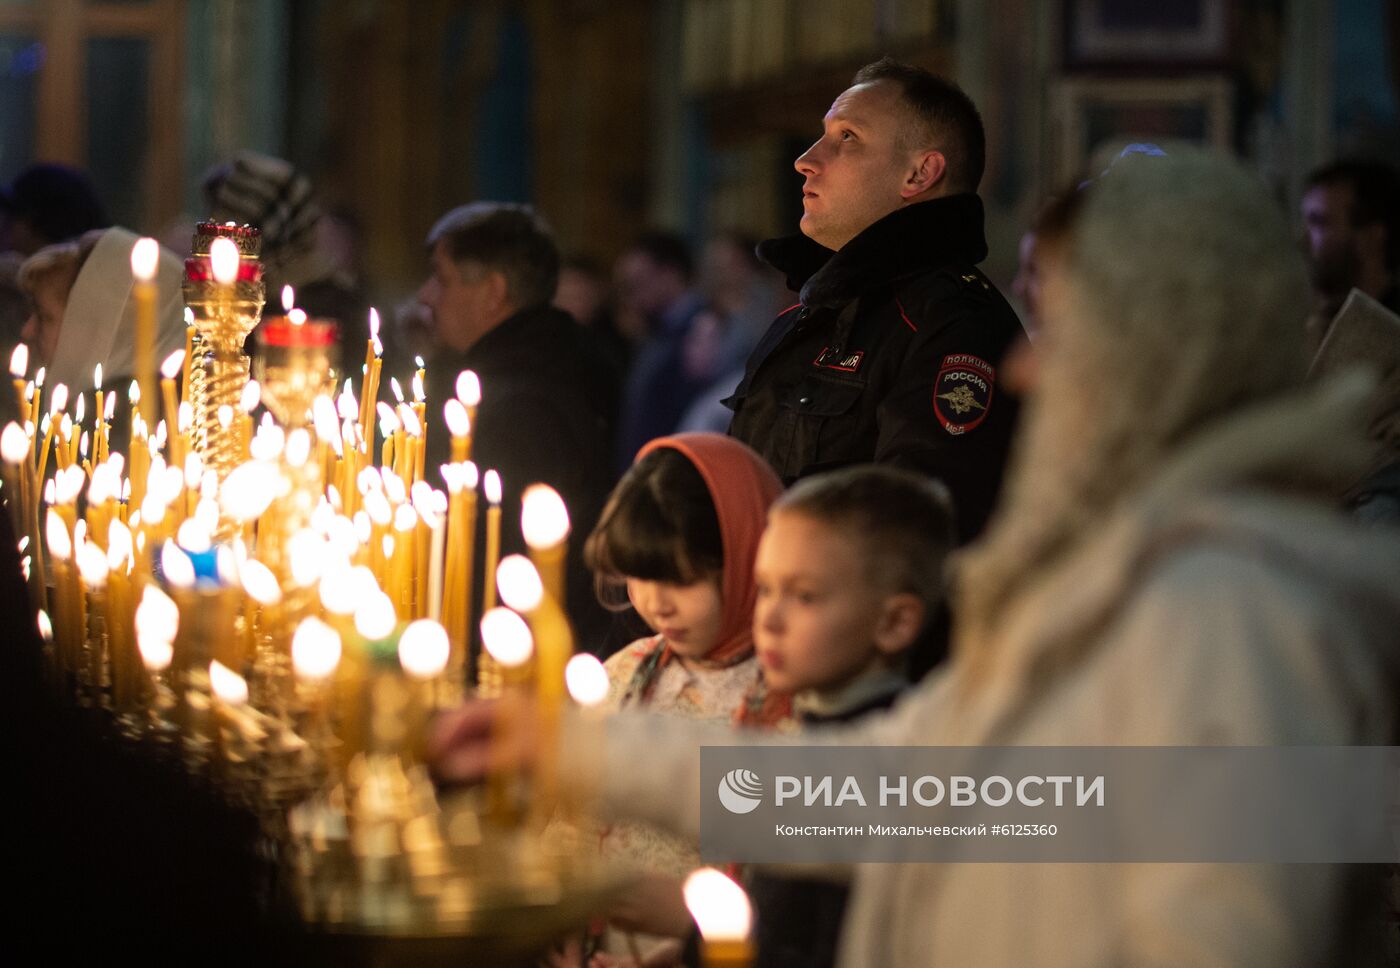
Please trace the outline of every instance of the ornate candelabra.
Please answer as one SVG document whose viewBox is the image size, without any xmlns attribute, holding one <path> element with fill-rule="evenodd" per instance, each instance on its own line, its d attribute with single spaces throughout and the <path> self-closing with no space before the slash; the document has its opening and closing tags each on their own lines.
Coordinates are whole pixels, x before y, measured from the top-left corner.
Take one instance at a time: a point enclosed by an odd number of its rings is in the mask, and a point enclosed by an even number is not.
<svg viewBox="0 0 1400 968">
<path fill-rule="evenodd" d="M 192 312 L 200 340 L 192 367 L 199 389 L 193 397 L 193 433 L 196 450 L 221 483 L 246 456 L 247 443 L 239 420 L 241 397 L 250 376 L 250 361 L 243 351 L 245 341 L 260 320 L 265 298 L 260 255 L 260 231 L 250 226 L 200 222 L 194 238 L 194 255 L 187 260 L 183 287 L 185 302 Z M 221 281 L 216 275 L 212 251 L 218 239 L 227 239 L 236 246 L 239 258 L 231 279 Z M 222 541 L 235 536 L 237 524 L 222 517 L 215 538 Z"/>
</svg>

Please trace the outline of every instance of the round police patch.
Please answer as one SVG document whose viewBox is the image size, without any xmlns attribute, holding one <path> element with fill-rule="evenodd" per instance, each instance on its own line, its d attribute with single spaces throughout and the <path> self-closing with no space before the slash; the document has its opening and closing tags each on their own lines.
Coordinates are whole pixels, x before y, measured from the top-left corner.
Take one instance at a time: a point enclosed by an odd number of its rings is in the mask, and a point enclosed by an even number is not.
<svg viewBox="0 0 1400 968">
<path fill-rule="evenodd" d="M 935 384 L 933 399 L 935 411 L 944 429 L 950 434 L 959 435 L 977 427 L 988 414 L 994 391 L 995 369 L 983 359 L 965 354 L 950 354 L 943 359 Z"/>
</svg>

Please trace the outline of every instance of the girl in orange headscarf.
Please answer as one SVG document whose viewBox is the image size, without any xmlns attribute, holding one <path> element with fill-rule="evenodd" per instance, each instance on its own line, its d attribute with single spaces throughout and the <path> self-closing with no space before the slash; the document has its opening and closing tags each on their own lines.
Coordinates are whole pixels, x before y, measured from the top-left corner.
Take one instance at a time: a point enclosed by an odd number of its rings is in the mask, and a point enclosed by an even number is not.
<svg viewBox="0 0 1400 968">
<path fill-rule="evenodd" d="M 769 508 L 782 489 L 779 480 L 760 456 L 739 441 L 719 434 L 698 433 L 659 438 L 646 445 L 611 496 L 585 548 L 585 559 L 598 577 L 600 594 L 626 586 L 626 597 L 655 634 L 632 643 L 605 662 L 610 677 L 610 708 L 639 707 L 704 720 L 737 720 L 753 726 L 775 726 L 788 719 L 791 707 L 786 696 L 764 694 L 751 633 L 755 601 L 754 560 Z M 610 827 L 603 839 L 603 853 L 661 875 L 682 877 L 700 864 L 696 845 L 633 822 Z"/>
</svg>

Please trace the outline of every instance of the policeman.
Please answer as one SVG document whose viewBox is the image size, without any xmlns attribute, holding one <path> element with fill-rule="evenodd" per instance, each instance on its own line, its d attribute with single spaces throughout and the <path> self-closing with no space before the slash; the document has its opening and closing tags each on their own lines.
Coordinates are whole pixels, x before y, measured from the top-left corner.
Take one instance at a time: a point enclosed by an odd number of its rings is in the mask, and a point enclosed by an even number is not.
<svg viewBox="0 0 1400 968">
<path fill-rule="evenodd" d="M 975 194 L 984 167 L 985 143 L 981 119 L 971 100 L 957 86 L 924 70 L 886 58 L 862 68 L 825 115 L 823 134 L 794 164 L 805 177 L 801 234 L 760 243 L 759 256 L 784 273 L 801 301 L 780 314 L 751 355 L 745 375 L 728 403 L 735 413 L 730 432 L 764 455 L 785 481 L 848 464 L 871 461 L 905 466 L 936 476 L 949 487 L 957 507 L 961 541 L 978 534 L 996 501 L 1017 405 L 997 388 L 998 366 L 1022 327 L 1011 307 L 975 266 L 987 256 L 981 199 Z"/>
</svg>

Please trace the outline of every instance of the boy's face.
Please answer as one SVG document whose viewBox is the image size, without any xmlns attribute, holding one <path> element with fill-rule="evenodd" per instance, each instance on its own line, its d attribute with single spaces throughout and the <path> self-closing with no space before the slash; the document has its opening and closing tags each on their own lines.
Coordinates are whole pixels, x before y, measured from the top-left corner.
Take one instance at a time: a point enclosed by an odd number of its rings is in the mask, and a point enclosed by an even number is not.
<svg viewBox="0 0 1400 968">
<path fill-rule="evenodd" d="M 755 647 L 768 685 L 779 691 L 833 690 L 842 687 L 884 653 L 894 654 L 913 640 L 890 627 L 892 602 L 913 597 L 888 594 L 873 586 L 861 541 L 801 512 L 776 511 L 771 517 L 756 554 L 757 597 L 754 618 Z"/>
</svg>

